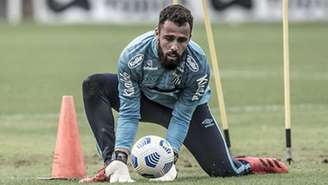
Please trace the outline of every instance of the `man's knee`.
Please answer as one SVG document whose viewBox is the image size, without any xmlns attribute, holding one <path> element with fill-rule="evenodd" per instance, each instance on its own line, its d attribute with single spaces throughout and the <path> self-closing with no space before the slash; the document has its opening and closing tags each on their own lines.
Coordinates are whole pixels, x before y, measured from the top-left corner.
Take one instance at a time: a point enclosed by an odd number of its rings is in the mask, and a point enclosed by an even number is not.
<svg viewBox="0 0 328 185">
<path fill-rule="evenodd" d="M 102 87 L 104 83 L 104 75 L 102 74 L 93 74 L 89 76 L 84 80 L 83 81 L 82 85 L 83 91 L 83 95 L 88 97 L 91 96 L 95 95 L 97 91 L 101 90 Z"/>
</svg>

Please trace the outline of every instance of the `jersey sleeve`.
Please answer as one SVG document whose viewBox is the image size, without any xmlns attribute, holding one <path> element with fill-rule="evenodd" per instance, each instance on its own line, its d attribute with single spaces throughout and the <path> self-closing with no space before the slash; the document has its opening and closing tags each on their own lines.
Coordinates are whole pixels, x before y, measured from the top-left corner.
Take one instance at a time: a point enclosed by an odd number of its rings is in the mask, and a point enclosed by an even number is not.
<svg viewBox="0 0 328 185">
<path fill-rule="evenodd" d="M 131 57 L 126 52 L 122 52 L 124 53 L 120 56 L 118 68 L 118 87 L 120 103 L 119 114 L 117 125 L 116 136 L 115 148 L 126 149 L 130 151 L 132 145 L 137 131 L 140 118 L 140 90 L 138 81 L 139 79 L 137 69 L 130 65 L 131 63 L 135 65 L 136 64 L 132 62 L 141 62 L 141 58 Z M 134 61 L 139 59 L 140 61 Z"/>
<path fill-rule="evenodd" d="M 210 75 L 210 72 L 206 57 L 204 57 L 202 62 L 203 66 L 200 67 L 199 71 L 195 72 L 191 72 L 190 76 L 188 80 L 185 88 L 182 92 L 179 98 L 174 107 L 167 134 L 166 138 L 172 146 L 175 151 L 179 153 L 179 151 L 188 131 L 190 122 L 194 111 L 199 104 L 205 92 L 208 87 Z"/>
</svg>

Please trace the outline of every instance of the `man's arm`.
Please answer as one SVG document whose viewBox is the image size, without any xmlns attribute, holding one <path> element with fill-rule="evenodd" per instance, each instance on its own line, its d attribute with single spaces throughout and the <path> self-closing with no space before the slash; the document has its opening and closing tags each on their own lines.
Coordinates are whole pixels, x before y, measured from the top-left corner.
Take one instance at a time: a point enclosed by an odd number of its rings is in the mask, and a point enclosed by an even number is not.
<svg viewBox="0 0 328 185">
<path fill-rule="evenodd" d="M 111 183 L 114 182 L 133 182 L 129 174 L 129 171 L 127 165 L 127 161 L 131 146 L 133 143 L 137 130 L 140 117 L 140 91 L 138 81 L 138 76 L 135 70 L 134 72 L 129 65 L 129 62 L 134 59 L 128 59 L 126 52 L 123 51 L 122 55 L 120 57 L 118 71 L 118 87 L 120 103 L 118 123 L 117 124 L 116 135 L 115 148 L 112 157 L 111 161 L 105 169 L 105 173 L 107 177 L 109 177 Z"/>
<path fill-rule="evenodd" d="M 203 59 L 206 60 L 206 65 L 201 68 L 197 73 L 191 74 L 190 78 L 187 82 L 186 87 L 181 94 L 177 102 L 174 107 L 167 134 L 166 138 L 172 146 L 175 152 L 179 152 L 179 151 L 188 131 L 191 118 L 194 111 L 198 105 L 202 98 L 208 87 L 209 80 L 210 76 L 210 72 L 209 67 L 207 64 L 207 59 L 205 58 Z"/>
<path fill-rule="evenodd" d="M 126 61 L 128 58 L 121 55 L 121 60 L 119 64 L 118 74 L 119 84 L 118 86 L 120 103 L 119 116 L 117 126 L 116 135 L 115 150 L 122 150 L 129 151 L 133 143 L 137 131 L 138 125 L 140 118 L 140 89 L 138 83 L 138 77 L 136 73 L 129 68 Z"/>
</svg>

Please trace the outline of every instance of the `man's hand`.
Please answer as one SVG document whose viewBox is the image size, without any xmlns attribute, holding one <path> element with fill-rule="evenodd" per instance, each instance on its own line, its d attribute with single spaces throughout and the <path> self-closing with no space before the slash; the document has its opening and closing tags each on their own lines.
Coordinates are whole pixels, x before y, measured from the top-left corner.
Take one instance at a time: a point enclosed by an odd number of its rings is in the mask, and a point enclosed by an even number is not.
<svg viewBox="0 0 328 185">
<path fill-rule="evenodd" d="M 117 160 L 112 160 L 109 165 L 105 168 L 105 175 L 110 178 L 110 183 L 121 182 L 134 182 L 134 180 L 132 180 L 129 174 L 128 168 L 126 164 L 124 162 Z"/>
<path fill-rule="evenodd" d="M 150 181 L 171 181 L 175 180 L 177 176 L 177 173 L 176 168 L 174 163 L 173 165 L 169 171 L 163 176 L 158 178 L 150 179 Z"/>
</svg>

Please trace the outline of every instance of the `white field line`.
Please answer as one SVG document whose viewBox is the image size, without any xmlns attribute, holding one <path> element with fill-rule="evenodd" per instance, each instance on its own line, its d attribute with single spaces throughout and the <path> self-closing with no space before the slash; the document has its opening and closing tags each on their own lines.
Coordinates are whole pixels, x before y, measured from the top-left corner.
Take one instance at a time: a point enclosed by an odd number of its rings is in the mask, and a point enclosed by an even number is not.
<svg viewBox="0 0 328 185">
<path fill-rule="evenodd" d="M 242 113 L 273 112 L 282 112 L 284 109 L 284 105 L 273 104 L 271 105 L 258 105 L 236 106 L 228 106 L 226 107 L 228 112 L 235 113 Z M 23 120 L 28 118 L 29 119 L 46 119 L 44 118 L 53 119 L 58 119 L 59 117 L 59 113 L 45 113 L 43 114 L 39 113 L 33 114 L 23 113 L 21 114 L 0 114 L 0 119 L 3 120 Z M 328 112 L 328 104 L 299 104 L 297 105 L 292 105 L 292 112 L 293 110 L 302 111 L 314 111 L 327 110 Z M 77 113 L 77 116 L 81 118 L 81 117 L 85 117 L 85 113 Z M 215 111 L 219 111 L 218 107 L 212 107 L 212 111 L 217 112 Z"/>
<path fill-rule="evenodd" d="M 233 106 L 227 107 L 227 111 L 233 113 L 244 113 L 271 112 L 283 112 L 284 110 L 284 105 L 280 105 L 276 104 L 274 105 L 255 105 L 237 106 Z M 300 104 L 296 105 L 291 105 L 292 111 L 294 110 L 301 111 L 314 111 L 314 110 L 318 111 L 323 110 L 327 110 L 328 112 L 328 104 Z M 219 111 L 218 107 L 213 107 L 212 110 L 215 111 Z"/>
<path fill-rule="evenodd" d="M 277 71 L 265 71 L 241 70 L 223 70 L 221 73 L 222 78 L 231 79 L 241 79 L 239 78 L 246 79 L 261 79 L 265 78 L 282 79 L 283 77 L 282 70 L 281 72 Z M 320 72 L 310 72 L 312 73 L 306 72 L 291 72 L 290 76 L 291 80 L 315 80 L 313 81 L 322 80 L 328 80 L 328 73 Z"/>
</svg>

